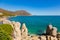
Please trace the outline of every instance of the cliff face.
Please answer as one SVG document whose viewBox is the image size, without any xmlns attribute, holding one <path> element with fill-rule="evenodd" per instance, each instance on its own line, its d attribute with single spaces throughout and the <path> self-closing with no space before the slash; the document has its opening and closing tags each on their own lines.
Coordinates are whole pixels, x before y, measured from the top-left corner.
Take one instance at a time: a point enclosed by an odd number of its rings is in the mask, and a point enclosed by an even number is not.
<svg viewBox="0 0 60 40">
<path fill-rule="evenodd" d="M 12 22 L 8 20 L 4 20 L 3 23 L 4 24 L 10 24 L 12 26 L 13 30 L 12 36 L 13 34 L 12 39 L 15 40 L 21 40 L 21 32 L 20 28 L 21 24 L 18 22 L 16 22 L 12 21 Z"/>
<path fill-rule="evenodd" d="M 27 16 L 32 15 L 24 10 L 19 10 L 14 12 L 12 11 L 5 10 L 0 8 L 0 13 L 2 13 L 2 15 L 0 15 L 1 16 L 15 16 L 19 15 L 23 16 Z"/>
<path fill-rule="evenodd" d="M 51 24 L 47 26 L 46 33 L 45 35 L 39 35 L 41 36 L 37 35 L 28 35 L 28 29 L 26 27 L 25 23 L 23 23 L 22 28 L 23 29 L 20 29 L 21 23 L 12 21 L 12 22 L 8 20 L 4 20 L 3 23 L 4 24 L 10 24 L 12 26 L 13 30 L 13 37 L 12 35 L 13 40 L 60 40 L 60 33 L 57 33 L 57 28 L 52 26 Z"/>
<path fill-rule="evenodd" d="M 28 39 L 28 31 L 26 27 L 25 23 L 23 23 L 21 31 L 22 39 L 23 40 L 27 39 L 26 40 Z"/>
</svg>

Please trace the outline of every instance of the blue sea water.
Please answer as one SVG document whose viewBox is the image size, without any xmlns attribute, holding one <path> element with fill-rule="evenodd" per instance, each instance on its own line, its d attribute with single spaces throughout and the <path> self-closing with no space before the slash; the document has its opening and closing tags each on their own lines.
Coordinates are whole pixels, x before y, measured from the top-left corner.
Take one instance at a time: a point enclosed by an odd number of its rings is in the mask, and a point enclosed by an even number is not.
<svg viewBox="0 0 60 40">
<path fill-rule="evenodd" d="M 28 29 L 28 32 L 31 34 L 40 34 L 44 32 L 46 30 L 47 26 L 47 25 L 52 24 L 53 26 L 58 28 L 58 31 L 60 31 L 60 16 L 18 16 L 14 17 L 10 17 L 9 20 L 18 22 L 23 23 L 25 23 Z"/>
</svg>

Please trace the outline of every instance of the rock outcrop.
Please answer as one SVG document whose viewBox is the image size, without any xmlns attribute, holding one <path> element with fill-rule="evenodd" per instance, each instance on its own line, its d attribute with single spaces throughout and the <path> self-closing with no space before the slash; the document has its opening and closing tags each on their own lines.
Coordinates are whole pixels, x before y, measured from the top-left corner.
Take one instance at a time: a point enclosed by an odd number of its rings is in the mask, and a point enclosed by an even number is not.
<svg viewBox="0 0 60 40">
<path fill-rule="evenodd" d="M 51 24 L 47 27 L 46 34 L 49 35 L 56 37 L 57 35 L 57 28 L 52 26 Z"/>
<path fill-rule="evenodd" d="M 21 31 L 22 39 L 27 39 L 28 35 L 28 31 L 26 27 L 25 23 L 23 23 Z"/>
<path fill-rule="evenodd" d="M 47 26 L 46 34 L 49 35 L 51 35 L 52 28 L 53 26 L 51 24 Z"/>
<path fill-rule="evenodd" d="M 19 27 L 21 27 L 21 23 L 13 21 L 12 22 L 8 20 L 4 20 L 3 23 L 4 24 L 10 24 L 12 26 L 13 30 L 13 37 L 12 35 L 13 40 L 60 40 L 60 33 L 57 32 L 57 28 L 52 26 L 51 24 L 49 25 L 48 26 L 46 30 L 46 35 L 36 36 L 34 35 L 30 36 L 32 35 L 28 35 L 28 30 L 24 22 L 22 25 L 22 28 Z"/>
<path fill-rule="evenodd" d="M 13 25 L 14 29 L 13 27 L 14 32 L 13 36 L 14 34 L 14 40 L 21 40 L 21 32 L 20 28 L 21 24 L 19 22 L 15 22 Z"/>
<path fill-rule="evenodd" d="M 52 29 L 52 36 L 56 37 L 57 35 L 57 29 L 58 28 L 54 27 Z"/>
<path fill-rule="evenodd" d="M 10 24 L 12 26 L 13 30 L 13 38 L 12 36 L 13 40 L 21 40 L 21 32 L 20 28 L 21 24 L 18 22 L 16 22 L 12 21 L 12 22 L 8 20 L 4 20 L 3 23 L 4 24 Z"/>
</svg>

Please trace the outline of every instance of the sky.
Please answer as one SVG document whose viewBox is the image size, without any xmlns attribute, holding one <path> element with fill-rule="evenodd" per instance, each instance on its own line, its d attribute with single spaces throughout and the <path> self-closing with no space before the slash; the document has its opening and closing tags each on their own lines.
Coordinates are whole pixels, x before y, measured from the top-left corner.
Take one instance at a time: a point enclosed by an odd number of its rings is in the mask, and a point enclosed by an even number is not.
<svg viewBox="0 0 60 40">
<path fill-rule="evenodd" d="M 0 8 L 11 11 L 24 10 L 28 12 L 33 15 L 60 15 L 60 0 L 0 0 Z"/>
</svg>

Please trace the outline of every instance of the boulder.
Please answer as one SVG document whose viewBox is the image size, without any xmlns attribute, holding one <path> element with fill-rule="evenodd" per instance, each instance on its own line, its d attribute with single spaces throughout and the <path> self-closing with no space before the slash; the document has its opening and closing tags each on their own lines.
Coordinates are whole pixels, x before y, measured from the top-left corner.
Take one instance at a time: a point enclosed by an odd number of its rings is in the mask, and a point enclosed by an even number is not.
<svg viewBox="0 0 60 40">
<path fill-rule="evenodd" d="M 23 23 L 21 31 L 22 37 L 22 39 L 26 39 L 28 35 L 28 31 L 26 27 L 25 23 Z"/>
<path fill-rule="evenodd" d="M 13 40 L 21 40 L 21 32 L 20 28 L 21 24 L 18 22 L 14 22 L 13 25 L 14 29 L 13 27 L 14 32 L 13 30 L 13 36 L 14 34 Z"/>
<path fill-rule="evenodd" d="M 51 35 L 55 37 L 57 36 L 57 29 L 58 28 L 54 27 L 52 29 L 52 34 Z"/>
<path fill-rule="evenodd" d="M 51 24 L 47 26 L 46 34 L 49 35 L 51 35 L 52 28 L 53 26 Z"/>
</svg>

